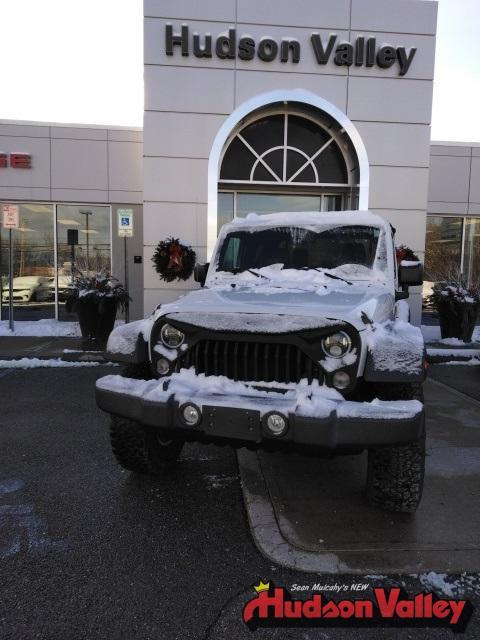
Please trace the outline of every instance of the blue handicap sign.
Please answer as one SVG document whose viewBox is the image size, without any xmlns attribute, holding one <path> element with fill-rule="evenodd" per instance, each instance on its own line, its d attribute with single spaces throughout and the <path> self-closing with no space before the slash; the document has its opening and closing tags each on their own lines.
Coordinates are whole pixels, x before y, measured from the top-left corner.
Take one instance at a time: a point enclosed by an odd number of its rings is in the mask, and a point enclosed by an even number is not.
<svg viewBox="0 0 480 640">
<path fill-rule="evenodd" d="M 130 218 L 128 217 L 122 217 L 121 220 L 121 225 L 124 226 L 130 226 Z"/>
</svg>

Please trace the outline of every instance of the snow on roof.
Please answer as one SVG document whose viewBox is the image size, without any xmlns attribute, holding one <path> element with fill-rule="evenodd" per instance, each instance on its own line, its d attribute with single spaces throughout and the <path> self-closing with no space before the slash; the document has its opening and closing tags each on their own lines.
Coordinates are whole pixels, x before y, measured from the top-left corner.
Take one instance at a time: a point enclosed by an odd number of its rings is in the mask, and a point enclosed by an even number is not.
<svg viewBox="0 0 480 640">
<path fill-rule="evenodd" d="M 270 214 L 260 215 L 253 213 L 248 214 L 245 218 L 236 218 L 230 223 L 224 226 L 223 231 L 235 230 L 239 228 L 292 226 L 309 227 L 325 227 L 325 225 L 365 225 L 381 227 L 388 231 L 390 227 L 388 222 L 380 216 L 367 211 L 308 212 L 282 212 Z"/>
</svg>

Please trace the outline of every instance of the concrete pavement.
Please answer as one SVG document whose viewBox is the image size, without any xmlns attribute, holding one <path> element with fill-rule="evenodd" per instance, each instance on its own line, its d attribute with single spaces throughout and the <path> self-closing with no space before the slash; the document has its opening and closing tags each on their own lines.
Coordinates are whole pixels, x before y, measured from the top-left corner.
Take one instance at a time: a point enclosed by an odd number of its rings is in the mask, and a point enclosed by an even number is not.
<svg viewBox="0 0 480 640">
<path fill-rule="evenodd" d="M 253 536 L 259 549 L 272 560 L 284 566 L 306 571 L 359 574 L 480 571 L 480 512 L 478 508 L 480 493 L 480 403 L 431 380 L 425 386 L 427 409 L 427 454 L 425 487 L 422 502 L 416 514 L 392 514 L 371 507 L 365 500 L 366 455 L 321 459 L 293 454 L 239 452 L 239 462 L 245 501 Z M 466 367 L 455 366 L 459 372 Z"/>
</svg>

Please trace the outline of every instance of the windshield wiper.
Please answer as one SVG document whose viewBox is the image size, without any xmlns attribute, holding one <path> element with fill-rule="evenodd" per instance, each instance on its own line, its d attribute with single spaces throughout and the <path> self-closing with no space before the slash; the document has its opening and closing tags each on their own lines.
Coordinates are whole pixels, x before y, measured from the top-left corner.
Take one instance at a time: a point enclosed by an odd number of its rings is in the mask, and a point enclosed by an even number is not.
<svg viewBox="0 0 480 640">
<path fill-rule="evenodd" d="M 327 270 L 314 267 L 302 267 L 302 270 L 308 270 L 312 269 L 318 272 L 323 274 L 332 279 L 334 279 L 342 281 L 348 284 L 348 285 L 352 285 L 353 283 L 339 276 L 329 273 Z"/>
<path fill-rule="evenodd" d="M 268 277 L 262 274 L 258 273 L 253 270 L 248 268 L 248 269 L 245 270 L 251 273 L 257 277 L 260 277 L 266 279 L 270 281 L 271 279 Z"/>
</svg>

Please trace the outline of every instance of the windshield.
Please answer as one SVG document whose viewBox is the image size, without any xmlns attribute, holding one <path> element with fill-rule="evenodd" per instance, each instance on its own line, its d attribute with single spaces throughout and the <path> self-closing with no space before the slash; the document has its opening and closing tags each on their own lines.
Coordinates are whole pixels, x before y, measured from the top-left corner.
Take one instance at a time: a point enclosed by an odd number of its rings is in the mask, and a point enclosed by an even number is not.
<svg viewBox="0 0 480 640">
<path fill-rule="evenodd" d="M 339 226 L 317 231 L 295 227 L 283 227 L 263 229 L 257 231 L 241 230 L 228 234 L 221 248 L 217 270 L 235 273 L 281 264 L 283 269 L 315 269 L 330 270 L 347 265 L 360 265 L 359 271 L 371 270 L 374 266 L 381 229 L 372 226 L 358 225 L 350 226 Z"/>
</svg>

